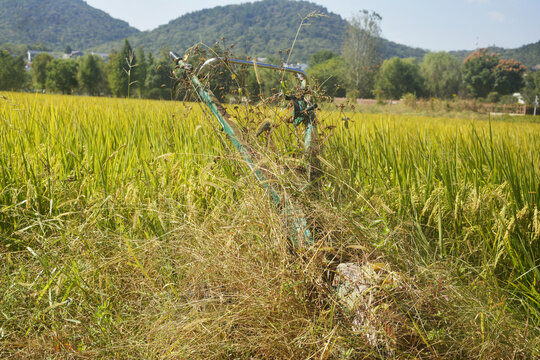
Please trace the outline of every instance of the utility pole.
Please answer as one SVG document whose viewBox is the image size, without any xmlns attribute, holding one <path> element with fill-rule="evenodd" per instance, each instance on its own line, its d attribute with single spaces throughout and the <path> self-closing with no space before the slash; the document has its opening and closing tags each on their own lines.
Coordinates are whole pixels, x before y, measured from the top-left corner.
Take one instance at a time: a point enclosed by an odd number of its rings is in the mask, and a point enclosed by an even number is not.
<svg viewBox="0 0 540 360">
<path fill-rule="evenodd" d="M 535 98 L 534 109 L 534 116 L 536 116 L 536 112 L 538 104 L 538 96 L 537 94 Z"/>
</svg>

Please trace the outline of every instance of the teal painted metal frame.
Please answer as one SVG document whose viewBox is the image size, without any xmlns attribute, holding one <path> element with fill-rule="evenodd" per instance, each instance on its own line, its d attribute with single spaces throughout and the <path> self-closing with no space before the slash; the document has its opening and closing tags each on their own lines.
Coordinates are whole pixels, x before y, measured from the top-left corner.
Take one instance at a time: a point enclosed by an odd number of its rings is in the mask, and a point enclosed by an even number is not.
<svg viewBox="0 0 540 360">
<path fill-rule="evenodd" d="M 191 82 L 200 97 L 216 119 L 231 142 L 238 151 L 246 164 L 268 192 L 273 203 L 276 207 L 284 209 L 285 214 L 293 217 L 292 226 L 289 237 L 294 246 L 298 248 L 304 243 L 311 245 L 313 241 L 313 236 L 304 217 L 299 215 L 298 207 L 288 203 L 284 204 L 284 200 L 279 193 L 267 180 L 261 171 L 256 165 L 250 152 L 250 146 L 244 141 L 240 130 L 230 118 L 226 110 L 219 102 L 210 89 L 205 89 L 198 77 L 194 72 L 192 65 L 184 61 L 175 52 L 170 52 L 180 76 Z M 308 106 L 305 100 L 292 97 L 285 97 L 293 102 L 294 106 L 293 120 L 295 127 L 303 123 L 306 127 L 305 140 L 305 152 L 310 156 L 312 149 L 312 134 L 317 132 L 314 110 L 316 105 Z M 214 58 L 205 62 L 198 72 L 211 63 L 220 61 L 243 65 L 256 66 L 295 73 L 303 77 L 301 87 L 305 88 L 309 78 L 306 73 L 300 69 L 234 59 Z"/>
</svg>

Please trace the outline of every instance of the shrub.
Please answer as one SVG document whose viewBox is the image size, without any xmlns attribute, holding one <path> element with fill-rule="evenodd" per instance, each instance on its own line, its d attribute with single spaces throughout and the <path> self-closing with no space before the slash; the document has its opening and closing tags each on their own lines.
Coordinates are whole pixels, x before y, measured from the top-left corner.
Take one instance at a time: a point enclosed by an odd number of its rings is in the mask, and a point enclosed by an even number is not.
<svg viewBox="0 0 540 360">
<path fill-rule="evenodd" d="M 499 102 L 503 104 L 517 104 L 518 100 L 517 98 L 512 95 L 503 95 L 502 97 L 501 95 Z"/>
<path fill-rule="evenodd" d="M 499 102 L 501 97 L 499 93 L 495 91 L 491 92 L 490 92 L 487 97 L 487 101 L 491 103 L 497 103 Z"/>
<path fill-rule="evenodd" d="M 408 93 L 403 96 L 402 101 L 406 106 L 413 107 L 413 108 L 416 107 L 417 98 L 415 94 L 411 93 Z"/>
<path fill-rule="evenodd" d="M 356 103 L 358 97 L 359 91 L 355 89 L 351 90 L 348 90 L 346 94 L 347 99 L 351 102 Z"/>
</svg>

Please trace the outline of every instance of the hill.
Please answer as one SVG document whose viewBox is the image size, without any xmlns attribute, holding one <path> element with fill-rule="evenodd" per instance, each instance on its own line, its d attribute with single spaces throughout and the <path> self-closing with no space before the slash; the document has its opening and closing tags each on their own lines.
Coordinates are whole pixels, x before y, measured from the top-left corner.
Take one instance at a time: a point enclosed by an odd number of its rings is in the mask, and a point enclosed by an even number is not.
<svg viewBox="0 0 540 360">
<path fill-rule="evenodd" d="M 68 45 L 75 49 L 84 49 L 137 34 L 139 30 L 129 26 L 127 22 L 113 18 L 106 13 L 90 6 L 82 0 L 0 0 L 0 43 L 30 44 L 40 43 L 54 50 L 62 50 Z"/>
<path fill-rule="evenodd" d="M 382 56 L 385 60 L 393 57 L 408 58 L 413 57 L 420 61 L 422 60 L 425 54 L 429 52 L 429 51 L 420 48 L 416 48 L 410 47 L 406 45 L 400 44 L 382 38 L 381 51 Z"/>
<path fill-rule="evenodd" d="M 214 7 L 186 14 L 174 20 L 151 31 L 145 32 L 128 38 L 134 47 L 140 46 L 155 53 L 165 46 L 180 52 L 200 42 L 210 46 L 224 37 L 228 44 L 235 44 L 235 52 L 247 55 L 268 56 L 277 56 L 279 51 L 290 48 L 301 20 L 300 16 L 304 17 L 315 11 L 322 16 L 312 17 L 302 29 L 294 50 L 294 60 L 301 61 L 307 61 L 312 54 L 321 49 L 325 49 L 339 52 L 343 39 L 343 35 L 347 22 L 338 15 L 330 12 L 324 7 L 305 1 L 271 0 L 257 1 L 259 2 Z M 98 50 L 106 51 L 120 46 L 120 42 L 101 46 Z"/>
<path fill-rule="evenodd" d="M 165 46 L 180 52 L 200 42 L 210 46 L 224 38 L 227 44 L 235 44 L 235 54 L 263 56 L 277 56 L 279 52 L 291 47 L 302 17 L 314 12 L 321 15 L 309 18 L 301 31 L 293 52 L 291 62 L 307 62 L 312 54 L 320 50 L 329 50 L 339 54 L 342 48 L 347 21 L 323 7 L 306 1 L 276 0 L 264 0 L 238 5 L 219 6 L 186 14 L 151 31 L 141 32 L 124 22 L 88 5 L 82 0 L 0 0 L 0 44 L 7 43 L 29 45 L 39 43 L 54 50 L 62 50 L 68 45 L 76 49 L 89 49 L 104 52 L 121 49 L 123 38 L 128 37 L 133 47 L 141 46 L 147 51 L 157 53 Z M 515 49 L 489 48 L 495 52 L 500 53 L 502 58 L 515 58 L 531 68 L 540 63 L 540 41 Z M 411 47 L 383 39 L 381 45 L 382 57 L 386 59 L 396 56 L 404 58 L 413 57 L 421 60 L 428 50 Z M 463 59 L 473 51 L 451 51 L 454 56 Z"/>
<path fill-rule="evenodd" d="M 525 65 L 529 70 L 536 66 L 540 64 L 540 41 L 530 44 L 525 45 L 518 48 L 512 49 L 506 49 L 498 47 L 488 47 L 488 51 L 499 54 L 501 58 L 506 59 L 514 59 L 519 61 Z M 450 53 L 455 56 L 463 60 L 470 54 L 474 51 L 462 50 L 460 51 L 451 51 Z"/>
<path fill-rule="evenodd" d="M 341 53 L 347 21 L 340 16 L 329 11 L 324 7 L 305 1 L 273 0 L 264 0 L 240 5 L 220 6 L 190 13 L 176 19 L 151 31 L 141 33 L 128 38 L 134 47 L 140 46 L 155 53 L 165 46 L 180 52 L 200 42 L 210 46 L 225 37 L 228 44 L 235 44 L 235 52 L 246 55 L 269 56 L 277 56 L 279 51 L 289 49 L 292 44 L 302 17 L 314 12 L 322 16 L 311 17 L 307 21 L 307 25 L 302 28 L 293 52 L 292 61 L 307 62 L 312 54 L 320 50 L 330 50 L 336 53 Z M 383 40 L 382 51 L 385 57 L 397 56 L 422 58 L 426 51 Z M 95 48 L 100 51 L 108 51 L 121 48 L 120 41 Z"/>
</svg>

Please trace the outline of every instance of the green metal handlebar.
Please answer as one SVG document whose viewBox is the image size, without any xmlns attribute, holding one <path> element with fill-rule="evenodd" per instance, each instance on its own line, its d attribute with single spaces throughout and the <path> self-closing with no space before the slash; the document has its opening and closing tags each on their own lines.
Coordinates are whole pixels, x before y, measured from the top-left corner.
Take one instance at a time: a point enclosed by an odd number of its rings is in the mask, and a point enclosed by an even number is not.
<svg viewBox="0 0 540 360">
<path fill-rule="evenodd" d="M 219 57 L 215 57 L 217 58 L 212 58 L 205 61 L 199 70 L 198 74 L 203 71 L 204 68 L 215 62 L 221 61 L 219 62 L 258 67 L 281 71 L 290 72 L 302 77 L 309 84 L 309 77 L 307 73 L 301 69 L 287 66 L 282 66 L 271 64 L 245 60 Z"/>
</svg>

